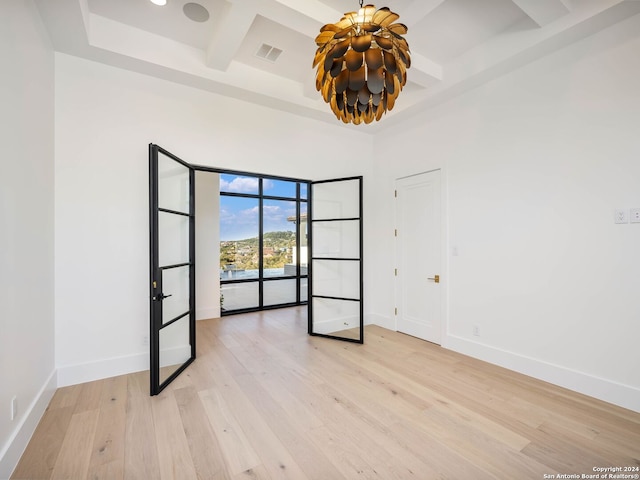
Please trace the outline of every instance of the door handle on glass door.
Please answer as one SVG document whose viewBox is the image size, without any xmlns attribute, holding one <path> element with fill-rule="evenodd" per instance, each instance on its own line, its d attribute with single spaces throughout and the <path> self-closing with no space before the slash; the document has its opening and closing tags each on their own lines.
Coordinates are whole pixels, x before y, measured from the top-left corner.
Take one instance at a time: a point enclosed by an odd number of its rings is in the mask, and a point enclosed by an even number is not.
<svg viewBox="0 0 640 480">
<path fill-rule="evenodd" d="M 434 277 L 429 277 L 428 280 L 434 281 L 436 283 L 440 283 L 440 279 L 439 275 L 435 275 Z"/>
<path fill-rule="evenodd" d="M 156 301 L 162 300 L 171 296 L 173 294 L 165 295 L 162 293 L 161 293 L 154 297 L 153 296 L 153 300 L 158 300 Z"/>
</svg>

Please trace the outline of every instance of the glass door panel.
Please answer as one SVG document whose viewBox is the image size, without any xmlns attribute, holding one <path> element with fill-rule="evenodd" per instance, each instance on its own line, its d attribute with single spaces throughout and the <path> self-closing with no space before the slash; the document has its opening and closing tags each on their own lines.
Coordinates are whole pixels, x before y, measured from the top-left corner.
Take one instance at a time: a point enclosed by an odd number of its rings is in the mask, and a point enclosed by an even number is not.
<svg viewBox="0 0 640 480">
<path fill-rule="evenodd" d="M 314 223 L 313 242 L 313 254 L 314 258 L 359 258 L 360 250 L 360 219 L 354 220 L 330 221 L 319 221 Z"/>
<path fill-rule="evenodd" d="M 189 284 L 190 266 L 182 266 L 184 267 L 170 268 L 161 270 L 163 290 L 165 292 L 170 292 L 169 296 L 163 299 L 162 325 L 166 324 L 188 313 L 190 309 L 189 302 L 190 298 L 189 291 Z"/>
<path fill-rule="evenodd" d="M 195 358 L 195 269 L 194 252 L 195 248 L 194 185 L 194 171 L 192 167 L 159 146 L 151 144 L 149 148 L 150 174 L 150 339 L 150 390 L 152 395 L 156 395 L 184 370 Z"/>
<path fill-rule="evenodd" d="M 161 385 L 171 378 L 191 357 L 190 328 L 189 321 L 189 317 L 185 316 L 167 326 L 160 331 L 159 338 L 159 384 Z"/>
<path fill-rule="evenodd" d="M 158 222 L 159 264 L 164 266 L 185 263 L 189 263 L 189 236 L 190 220 L 189 216 L 165 211 L 158 211 Z"/>
<path fill-rule="evenodd" d="M 189 213 L 190 190 L 189 169 L 183 165 L 178 163 L 166 155 L 162 154 L 158 156 L 158 207 L 169 210 L 182 213 Z"/>
<path fill-rule="evenodd" d="M 314 262 L 313 279 L 313 296 L 336 297 L 343 297 L 351 299 L 359 299 L 360 293 L 360 267 L 359 262 L 353 261 L 340 261 L 316 259 Z"/>
<path fill-rule="evenodd" d="M 360 311 L 358 302 L 328 298 L 315 297 L 312 302 L 313 310 L 313 314 L 314 334 L 328 336 L 351 341 L 357 341 L 361 343 L 360 339 L 362 336 L 362 324 L 360 320 Z"/>
<path fill-rule="evenodd" d="M 364 341 L 363 319 L 362 206 L 362 176 L 311 183 L 310 196 L 310 242 L 312 251 L 310 268 L 309 334 L 327 337 L 360 343 Z"/>
<path fill-rule="evenodd" d="M 360 194 L 359 187 L 360 177 L 357 178 L 324 182 L 313 182 L 312 187 L 312 192 L 313 220 L 360 218 Z"/>
</svg>

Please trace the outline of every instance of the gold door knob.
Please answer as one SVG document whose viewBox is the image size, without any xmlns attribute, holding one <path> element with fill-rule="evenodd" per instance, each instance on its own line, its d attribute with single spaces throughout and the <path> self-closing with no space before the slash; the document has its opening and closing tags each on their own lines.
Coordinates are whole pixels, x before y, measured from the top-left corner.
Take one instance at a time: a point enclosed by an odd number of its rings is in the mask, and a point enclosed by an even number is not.
<svg viewBox="0 0 640 480">
<path fill-rule="evenodd" d="M 440 279 L 439 275 L 435 275 L 434 277 L 429 277 L 428 280 L 433 281 L 436 283 L 440 283 Z"/>
</svg>

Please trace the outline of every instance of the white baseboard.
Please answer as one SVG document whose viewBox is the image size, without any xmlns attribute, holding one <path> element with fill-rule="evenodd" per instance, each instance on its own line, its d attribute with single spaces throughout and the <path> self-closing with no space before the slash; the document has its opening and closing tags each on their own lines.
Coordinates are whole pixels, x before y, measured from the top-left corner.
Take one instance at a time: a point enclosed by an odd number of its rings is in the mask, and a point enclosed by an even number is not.
<svg viewBox="0 0 640 480">
<path fill-rule="evenodd" d="M 20 422 L 9 438 L 5 448 L 0 453 L 0 479 L 6 479 L 10 478 L 35 430 L 47 407 L 55 392 L 57 384 L 56 371 L 54 369 L 32 402 L 27 408 Z"/>
<path fill-rule="evenodd" d="M 533 377 L 570 390 L 584 394 L 640 413 L 640 389 L 601 378 L 525 356 L 478 343 L 464 338 L 451 335 L 447 335 L 443 338 L 442 347 Z M 367 314 L 366 324 L 374 324 L 396 332 L 395 318 L 376 314 Z"/>
<path fill-rule="evenodd" d="M 640 413 L 640 389 L 601 378 L 529 357 L 482 344 L 456 336 L 448 335 L 443 343 L 443 347 L 547 382 L 580 393 L 635 411 Z"/>
<path fill-rule="evenodd" d="M 102 379 L 125 374 L 138 372 L 149 369 L 149 352 L 111 358 L 82 364 L 58 366 L 58 387 L 62 387 Z"/>
<path fill-rule="evenodd" d="M 68 386 L 141 371 L 145 370 L 149 370 L 149 352 L 113 358 L 88 363 L 64 366 L 58 367 L 58 387 Z M 179 364 L 189 357 L 191 352 L 191 348 L 188 344 L 188 346 L 174 347 L 164 350 L 161 367 L 168 365 Z"/>
<path fill-rule="evenodd" d="M 385 328 L 389 330 L 396 331 L 395 318 L 372 313 L 365 314 L 365 325 L 377 325 L 381 327 Z"/>
</svg>

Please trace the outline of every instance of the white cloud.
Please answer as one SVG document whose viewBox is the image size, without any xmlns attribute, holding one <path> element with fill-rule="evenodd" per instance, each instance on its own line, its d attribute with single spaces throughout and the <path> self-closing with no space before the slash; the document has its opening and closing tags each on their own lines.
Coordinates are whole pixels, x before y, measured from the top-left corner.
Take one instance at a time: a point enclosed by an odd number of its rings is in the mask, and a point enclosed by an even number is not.
<svg viewBox="0 0 640 480">
<path fill-rule="evenodd" d="M 223 191 L 237 193 L 258 193 L 258 184 L 259 180 L 257 178 L 245 177 L 235 177 L 230 183 L 221 177 L 220 178 L 220 190 Z"/>
<path fill-rule="evenodd" d="M 263 179 L 263 190 L 266 191 L 270 190 L 270 189 L 274 188 L 275 185 L 273 181 L 269 179 Z"/>
</svg>

